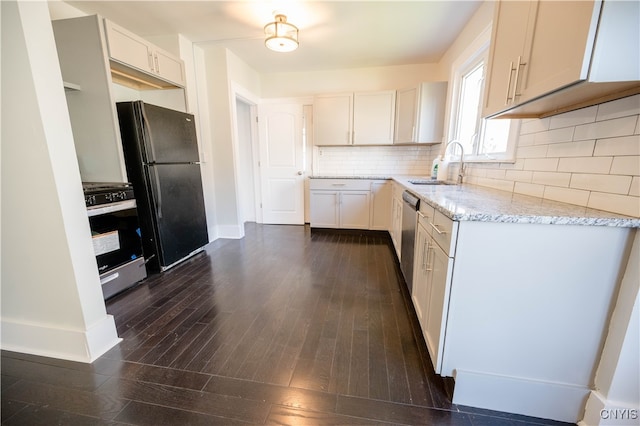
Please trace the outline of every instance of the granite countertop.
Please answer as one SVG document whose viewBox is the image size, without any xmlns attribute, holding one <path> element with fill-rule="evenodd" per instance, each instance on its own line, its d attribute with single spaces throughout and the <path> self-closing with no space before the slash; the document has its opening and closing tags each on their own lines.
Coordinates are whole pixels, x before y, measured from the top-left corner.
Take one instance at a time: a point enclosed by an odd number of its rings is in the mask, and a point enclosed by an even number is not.
<svg viewBox="0 0 640 426">
<path fill-rule="evenodd" d="M 590 225 L 620 227 L 640 227 L 640 219 L 599 210 L 591 209 L 574 205 L 467 184 L 459 185 L 419 185 L 411 184 L 408 180 L 421 179 L 426 177 L 394 176 L 393 179 L 452 220 L 513 223 L 550 224 L 573 225 Z"/>
</svg>

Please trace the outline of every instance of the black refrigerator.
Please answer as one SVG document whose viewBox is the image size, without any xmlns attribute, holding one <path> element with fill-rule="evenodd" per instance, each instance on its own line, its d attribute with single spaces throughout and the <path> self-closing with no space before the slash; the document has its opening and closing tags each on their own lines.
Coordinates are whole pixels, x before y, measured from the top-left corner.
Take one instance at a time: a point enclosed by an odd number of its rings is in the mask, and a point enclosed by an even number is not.
<svg viewBox="0 0 640 426">
<path fill-rule="evenodd" d="M 116 103 L 127 173 L 132 184 L 137 203 L 144 256 L 147 261 L 147 269 L 149 273 L 163 271 L 201 250 L 208 242 L 208 237 L 195 124 L 193 115 L 153 105 L 140 101 Z"/>
</svg>

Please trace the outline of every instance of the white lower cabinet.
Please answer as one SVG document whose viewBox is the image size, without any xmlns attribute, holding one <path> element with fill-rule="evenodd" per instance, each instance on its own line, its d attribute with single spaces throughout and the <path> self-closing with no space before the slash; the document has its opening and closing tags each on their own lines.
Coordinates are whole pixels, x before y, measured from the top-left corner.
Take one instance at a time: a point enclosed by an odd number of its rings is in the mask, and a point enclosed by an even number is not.
<svg viewBox="0 0 640 426">
<path fill-rule="evenodd" d="M 371 181 L 371 206 L 370 229 L 388 231 L 391 223 L 391 214 L 392 210 L 391 205 L 392 189 L 391 182 L 385 180 L 380 181 Z"/>
<path fill-rule="evenodd" d="M 370 203 L 370 191 L 350 191 L 346 190 L 339 192 L 338 202 L 339 210 L 339 220 L 338 227 L 349 229 L 369 229 Z"/>
<path fill-rule="evenodd" d="M 310 183 L 310 227 L 325 228 L 370 229 L 370 210 L 371 206 L 370 199 L 370 181 L 359 179 L 312 179 Z"/>
<path fill-rule="evenodd" d="M 455 235 L 450 235 L 457 230 L 457 224 L 434 210 L 434 208 L 423 202 L 418 213 L 418 225 L 416 235 L 414 273 L 412 293 L 412 299 L 435 372 L 440 374 L 442 367 L 444 340 L 449 299 L 449 292 L 453 266 L 453 258 L 448 255 L 448 251 L 455 252 L 451 247 L 451 241 L 455 241 Z M 440 240 L 443 247 L 439 245 L 436 237 Z"/>
<path fill-rule="evenodd" d="M 402 212 L 403 204 L 402 197 L 403 187 L 399 184 L 395 182 L 392 182 L 392 198 L 391 225 L 389 230 L 396 253 L 399 260 L 401 259 L 401 254 L 402 224 Z"/>
</svg>

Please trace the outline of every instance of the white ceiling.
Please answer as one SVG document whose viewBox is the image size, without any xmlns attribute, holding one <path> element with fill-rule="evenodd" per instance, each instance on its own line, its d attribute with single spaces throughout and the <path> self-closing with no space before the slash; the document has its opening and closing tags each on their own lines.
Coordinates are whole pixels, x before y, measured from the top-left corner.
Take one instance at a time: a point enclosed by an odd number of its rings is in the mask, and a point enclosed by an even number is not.
<svg viewBox="0 0 640 426">
<path fill-rule="evenodd" d="M 438 62 L 483 0 L 364 1 L 171 1 L 90 1 L 65 1 L 88 14 L 98 13 L 137 34 L 144 37 L 153 37 L 179 33 L 202 46 L 226 46 L 252 67 L 261 73 L 336 69 L 428 63 Z M 300 47 L 292 53 L 274 53 L 264 46 L 263 26 L 273 20 L 273 11 L 280 11 L 287 15 L 289 21 L 299 28 Z"/>
</svg>

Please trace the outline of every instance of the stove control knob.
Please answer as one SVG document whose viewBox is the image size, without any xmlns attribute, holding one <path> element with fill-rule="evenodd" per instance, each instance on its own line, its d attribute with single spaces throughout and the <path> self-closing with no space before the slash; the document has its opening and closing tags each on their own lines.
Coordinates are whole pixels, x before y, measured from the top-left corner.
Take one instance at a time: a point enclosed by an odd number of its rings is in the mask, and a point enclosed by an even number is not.
<svg viewBox="0 0 640 426">
<path fill-rule="evenodd" d="M 85 198 L 85 204 L 88 206 L 90 206 L 96 203 L 95 195 L 91 195 L 86 197 Z"/>
</svg>

